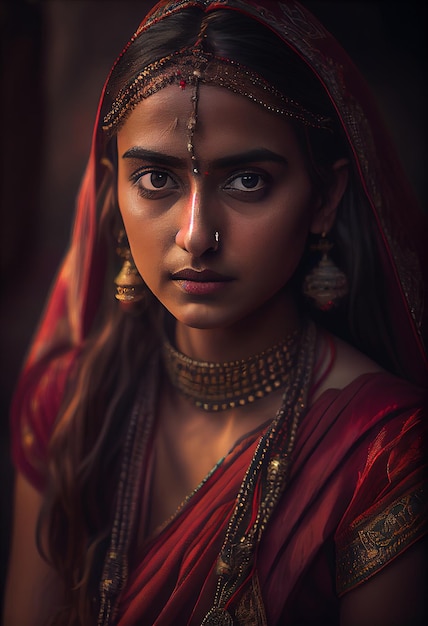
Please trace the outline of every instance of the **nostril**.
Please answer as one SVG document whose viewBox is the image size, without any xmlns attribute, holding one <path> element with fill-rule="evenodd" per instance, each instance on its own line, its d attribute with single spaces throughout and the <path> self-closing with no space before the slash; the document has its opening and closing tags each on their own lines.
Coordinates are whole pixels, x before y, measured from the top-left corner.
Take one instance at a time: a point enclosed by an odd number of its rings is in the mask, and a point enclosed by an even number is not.
<svg viewBox="0 0 428 626">
<path fill-rule="evenodd" d="M 199 257 L 208 252 L 215 252 L 219 249 L 220 241 L 219 231 L 217 230 L 199 227 L 195 227 L 194 226 L 181 229 L 177 232 L 175 239 L 177 245 L 194 256 Z"/>
</svg>

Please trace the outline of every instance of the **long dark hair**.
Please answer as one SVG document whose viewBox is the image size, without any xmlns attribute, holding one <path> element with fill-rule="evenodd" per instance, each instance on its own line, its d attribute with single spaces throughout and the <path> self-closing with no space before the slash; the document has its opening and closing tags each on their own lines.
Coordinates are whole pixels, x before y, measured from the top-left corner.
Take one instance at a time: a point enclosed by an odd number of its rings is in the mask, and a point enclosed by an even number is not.
<svg viewBox="0 0 428 626">
<path fill-rule="evenodd" d="M 112 253 L 111 267 L 106 279 L 105 299 L 100 306 L 100 313 L 77 362 L 50 446 L 49 488 L 40 528 L 40 543 L 64 582 L 64 606 L 54 623 L 72 625 L 93 623 L 97 608 L 98 588 L 104 555 L 112 524 L 115 488 L 117 484 L 123 441 L 133 400 L 151 353 L 156 347 L 159 335 L 153 312 L 154 303 L 130 313 L 122 311 L 114 300 L 113 288 L 115 237 L 118 212 L 114 176 L 106 184 L 107 192 L 100 193 L 99 201 L 101 236 Z M 255 21 L 232 11 L 218 10 L 207 16 L 197 8 L 189 8 L 160 21 L 132 43 L 115 67 L 109 81 L 105 103 L 106 112 L 117 94 L 144 66 L 181 48 L 195 44 L 203 20 L 206 24 L 204 44 L 208 50 L 248 66 L 288 96 L 298 101 L 309 110 L 335 118 L 335 113 L 322 86 L 302 60 L 273 33 Z M 342 202 L 332 236 L 335 241 L 335 261 L 348 273 L 351 289 L 346 302 L 330 317 L 317 315 L 318 320 L 394 371 L 392 345 L 387 312 L 382 309 L 382 279 L 377 274 L 376 250 L 370 235 L 372 229 L 370 212 L 351 175 L 351 182 Z M 331 165 L 339 158 L 350 154 L 337 119 L 330 131 L 309 129 L 294 124 L 304 150 L 313 183 L 321 193 L 326 193 L 331 180 Z M 295 278 L 296 286 L 311 261 L 309 253 L 303 260 Z M 115 138 L 109 142 L 110 159 L 114 161 Z M 301 306 L 307 309 L 307 303 L 302 299 Z"/>
</svg>

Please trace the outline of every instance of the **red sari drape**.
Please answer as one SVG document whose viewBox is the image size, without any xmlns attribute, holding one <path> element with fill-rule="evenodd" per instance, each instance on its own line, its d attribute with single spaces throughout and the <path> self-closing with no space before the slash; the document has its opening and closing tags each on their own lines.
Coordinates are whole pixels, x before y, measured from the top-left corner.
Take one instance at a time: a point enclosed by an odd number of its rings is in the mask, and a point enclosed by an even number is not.
<svg viewBox="0 0 428 626">
<path fill-rule="evenodd" d="M 343 390 L 328 390 L 315 402 L 302 421 L 298 433 L 289 484 L 260 545 L 256 562 L 256 570 L 268 624 L 292 624 L 295 619 L 330 619 L 331 625 L 337 617 L 338 596 L 378 571 L 426 532 L 427 501 L 423 491 L 424 474 L 423 433 L 425 415 L 421 409 L 424 404 L 423 392 L 387 374 L 361 376 Z M 239 487 L 261 432 L 254 432 L 238 443 L 162 531 L 148 541 L 134 563 L 126 591 L 121 601 L 119 626 L 145 623 L 160 626 L 175 624 L 198 626 L 210 608 L 215 588 L 215 566 Z M 363 538 L 376 531 L 381 537 L 377 551 Z M 334 578 L 335 569 L 337 573 L 337 590 Z M 260 622 L 247 621 L 246 626 Z M 410 507 L 412 515 L 405 518 Z"/>
</svg>

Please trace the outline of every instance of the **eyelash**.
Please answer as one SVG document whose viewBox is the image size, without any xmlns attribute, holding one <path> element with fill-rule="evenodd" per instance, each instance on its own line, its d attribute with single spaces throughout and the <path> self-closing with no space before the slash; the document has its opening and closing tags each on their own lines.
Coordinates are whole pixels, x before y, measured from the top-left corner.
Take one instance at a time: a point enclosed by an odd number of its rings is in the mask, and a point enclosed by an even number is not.
<svg viewBox="0 0 428 626">
<path fill-rule="evenodd" d="M 135 185 L 140 196 L 147 199 L 155 199 L 159 198 L 163 191 L 170 191 L 178 188 L 178 185 L 175 179 L 168 171 L 158 169 L 148 168 L 146 169 L 137 171 L 130 176 L 130 179 L 133 185 Z M 145 188 L 142 184 L 142 178 L 147 175 L 157 175 L 165 175 L 170 182 L 171 180 L 174 186 L 164 187 L 160 187 L 158 190 Z"/>
<path fill-rule="evenodd" d="M 269 177 L 264 173 L 253 171 L 246 171 L 235 174 L 229 178 L 223 188 L 234 193 L 243 194 L 254 194 L 259 192 L 266 191 L 266 186 L 269 181 Z M 250 187 L 243 189 L 239 189 L 231 187 L 231 184 L 236 181 L 247 178 L 249 179 L 256 177 L 259 179 L 255 189 Z M 263 185 L 260 187 L 259 185 Z"/>
</svg>

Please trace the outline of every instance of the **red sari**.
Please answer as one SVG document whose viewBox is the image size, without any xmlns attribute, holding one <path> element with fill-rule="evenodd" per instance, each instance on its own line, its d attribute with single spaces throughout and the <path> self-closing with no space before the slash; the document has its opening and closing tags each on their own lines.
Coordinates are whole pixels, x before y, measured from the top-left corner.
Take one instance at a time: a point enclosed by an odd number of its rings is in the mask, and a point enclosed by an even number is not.
<svg viewBox="0 0 428 626">
<path fill-rule="evenodd" d="M 236 623 L 248 626 L 263 624 L 324 623 L 335 624 L 338 619 L 338 597 L 377 572 L 426 532 L 428 507 L 424 493 L 423 444 L 423 395 L 421 391 L 387 374 L 362 375 L 343 390 L 327 390 L 312 406 L 301 423 L 293 455 L 291 475 L 285 492 L 259 547 L 253 579 L 241 596 L 235 612 L 240 618 Z M 216 581 L 215 567 L 227 524 L 235 504 L 236 495 L 262 430 L 240 441 L 162 530 L 147 542 L 133 567 L 120 607 L 119 626 L 129 626 L 142 623 L 163 626 L 178 624 L 199 625 L 210 608 Z"/>
<path fill-rule="evenodd" d="M 279 2 L 244 0 L 179 0 L 157 5 L 132 38 L 141 37 L 150 26 L 174 12 L 196 4 L 208 12 L 219 7 L 247 14 L 267 26 L 303 59 L 322 83 L 342 124 L 354 162 L 355 175 L 370 210 L 386 289 L 386 304 L 393 313 L 393 331 L 404 369 L 415 386 L 385 373 L 360 377 L 343 390 L 327 390 L 312 406 L 301 422 L 293 455 L 289 483 L 259 544 L 252 573 L 230 607 L 238 625 L 336 623 L 339 596 L 373 575 L 425 533 L 426 499 L 421 493 L 424 461 L 422 453 L 422 420 L 426 418 L 426 402 L 419 386 L 426 384 L 428 368 L 423 341 L 427 320 L 420 275 L 426 222 L 401 171 L 365 83 L 340 46 L 306 9 L 293 0 Z M 99 234 L 99 219 L 103 182 L 109 174 L 104 158 L 107 141 L 101 129 L 105 87 L 100 102 L 88 167 L 80 190 L 72 241 L 57 278 L 18 385 L 12 411 L 13 454 L 17 468 L 39 489 L 43 489 L 46 477 L 47 450 L 69 372 L 87 338 L 101 302 L 101 286 L 106 280 L 108 251 L 106 242 Z M 216 581 L 216 563 L 237 493 L 261 433 L 257 431 L 239 442 L 162 531 L 148 541 L 135 563 L 131 561 L 129 578 L 119 604 L 119 626 L 138 624 L 199 624 L 212 605 Z"/>
<path fill-rule="evenodd" d="M 244 626 L 338 623 L 338 605 L 340 596 L 372 576 L 426 533 L 428 517 L 425 444 L 427 412 L 426 392 L 387 373 L 363 375 L 342 390 L 328 389 L 314 403 L 303 418 L 298 431 L 288 485 L 259 546 L 252 578 L 240 593 L 234 608 L 235 623 Z M 187 624 L 197 626 L 211 607 L 216 585 L 216 565 L 227 525 L 235 505 L 236 496 L 259 439 L 267 428 L 268 424 L 240 440 L 158 533 L 146 540 L 141 554 L 130 562 L 130 576 L 119 606 L 118 626 Z M 29 481 L 41 489 L 50 431 L 47 420 L 41 419 L 52 406 L 39 407 L 38 432 L 33 432 L 31 456 L 27 441 L 14 439 L 16 465 Z M 151 455 L 144 462 L 146 499 L 149 494 Z"/>
</svg>

